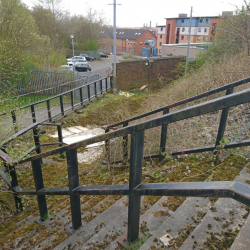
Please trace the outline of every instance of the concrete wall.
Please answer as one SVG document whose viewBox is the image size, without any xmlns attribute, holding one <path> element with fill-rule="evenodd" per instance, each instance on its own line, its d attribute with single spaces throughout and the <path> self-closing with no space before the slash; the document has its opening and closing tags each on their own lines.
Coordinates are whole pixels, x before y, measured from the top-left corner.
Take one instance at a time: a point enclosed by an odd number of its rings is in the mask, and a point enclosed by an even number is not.
<svg viewBox="0 0 250 250">
<path fill-rule="evenodd" d="M 186 56 L 187 52 L 187 48 L 186 46 L 184 47 L 175 46 L 163 45 L 162 48 L 162 55 L 166 56 L 172 54 L 172 56 Z M 202 51 L 201 49 L 193 48 L 189 48 L 189 57 L 196 57 L 196 54 Z"/>
<path fill-rule="evenodd" d="M 123 60 L 116 64 L 117 66 L 117 90 L 129 91 L 133 88 L 138 88 L 149 83 L 150 84 L 165 84 L 175 79 L 177 74 L 174 70 L 175 70 L 178 63 L 184 61 L 185 57 L 176 57 L 154 58 L 150 58 L 149 68 L 147 68 L 146 64 L 148 61 L 148 59 L 128 60 Z"/>
</svg>

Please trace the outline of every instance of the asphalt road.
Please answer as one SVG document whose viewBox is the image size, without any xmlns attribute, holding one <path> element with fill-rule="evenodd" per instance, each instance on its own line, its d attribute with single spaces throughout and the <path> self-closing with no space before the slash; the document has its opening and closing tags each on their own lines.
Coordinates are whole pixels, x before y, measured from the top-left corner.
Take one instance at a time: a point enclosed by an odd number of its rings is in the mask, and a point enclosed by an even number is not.
<svg viewBox="0 0 250 250">
<path fill-rule="evenodd" d="M 88 62 L 88 63 L 91 67 L 92 71 L 98 70 L 104 68 L 108 67 L 112 67 L 113 59 L 113 55 L 109 55 L 108 58 L 102 58 L 99 60 L 95 60 L 91 62 Z M 120 62 L 118 61 L 122 59 L 122 56 L 116 56 L 116 62 Z"/>
</svg>

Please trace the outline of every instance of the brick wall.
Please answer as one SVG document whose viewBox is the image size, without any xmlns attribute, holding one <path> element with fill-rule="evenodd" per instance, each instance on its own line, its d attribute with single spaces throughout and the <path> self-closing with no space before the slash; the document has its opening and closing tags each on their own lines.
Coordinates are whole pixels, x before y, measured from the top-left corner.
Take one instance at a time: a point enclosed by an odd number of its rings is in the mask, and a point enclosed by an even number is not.
<svg viewBox="0 0 250 250">
<path fill-rule="evenodd" d="M 152 58 L 150 58 L 150 66 L 148 69 L 146 65 L 149 59 L 128 60 L 123 60 L 116 64 L 117 70 L 117 89 L 119 90 L 128 91 L 135 88 L 138 88 L 149 83 L 150 84 L 165 84 L 175 79 L 178 73 L 175 71 L 176 67 L 179 62 L 185 61 L 185 57 L 182 56 L 180 57 Z"/>
</svg>

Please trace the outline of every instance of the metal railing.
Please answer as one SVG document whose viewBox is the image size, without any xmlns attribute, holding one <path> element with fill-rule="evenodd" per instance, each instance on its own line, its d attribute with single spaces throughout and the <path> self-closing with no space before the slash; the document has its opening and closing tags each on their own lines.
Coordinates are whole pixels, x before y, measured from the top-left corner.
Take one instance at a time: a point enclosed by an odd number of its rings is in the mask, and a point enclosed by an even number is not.
<svg viewBox="0 0 250 250">
<path fill-rule="evenodd" d="M 180 101 L 157 109 L 128 119 L 122 121 L 115 124 L 109 125 L 104 127 L 106 133 L 110 131 L 111 129 L 121 125 L 125 128 L 130 125 L 129 124 L 142 118 L 146 118 L 150 116 L 158 113 L 163 111 L 163 115 L 167 114 L 171 112 L 171 108 L 173 109 L 179 107 L 184 104 L 188 104 L 194 101 L 198 101 L 205 97 L 211 97 L 212 95 L 226 91 L 226 95 L 232 94 L 235 87 L 243 85 L 250 82 L 250 78 L 246 78 L 226 85 L 203 93 Z M 228 113 L 228 109 L 223 109 L 220 121 L 219 128 L 217 136 L 215 145 L 207 146 L 205 147 L 193 148 L 182 150 L 175 151 L 171 152 L 167 152 L 170 155 L 174 156 L 176 155 L 196 153 L 210 151 L 212 151 L 216 149 L 223 137 L 225 130 Z M 163 124 L 161 130 L 161 134 L 160 145 L 158 154 L 145 155 L 144 158 L 159 158 L 160 162 L 163 158 L 163 153 L 166 153 L 166 143 L 167 136 L 168 124 Z M 128 156 L 128 150 L 127 145 L 128 141 L 128 137 L 124 135 L 123 141 L 123 145 L 124 159 L 126 160 Z M 105 144 L 106 144 L 107 153 L 109 156 L 109 147 L 110 141 L 106 140 Z"/>
<path fill-rule="evenodd" d="M 48 212 L 46 202 L 46 195 L 66 195 L 70 196 L 72 223 L 73 230 L 78 229 L 81 225 L 81 216 L 80 195 L 129 195 L 127 240 L 131 242 L 137 239 L 139 234 L 140 210 L 141 195 L 168 196 L 218 197 L 231 198 L 250 206 L 250 188 L 242 184 L 235 182 L 203 182 L 181 183 L 142 183 L 142 172 L 144 140 L 144 135 L 146 130 L 157 127 L 163 127 L 168 124 L 217 111 L 221 110 L 225 114 L 230 107 L 236 106 L 250 102 L 250 89 L 249 89 L 232 94 L 228 92 L 226 96 L 221 97 L 189 107 L 170 113 L 166 113 L 161 116 L 122 128 L 69 145 L 38 154 L 19 161 L 10 160 L 6 155 L 4 159 L 8 167 L 12 178 L 5 177 L 10 184 L 15 193 L 16 197 L 23 195 L 36 195 L 37 197 L 41 221 Z M 121 185 L 85 186 L 79 186 L 78 164 L 77 157 L 77 148 L 84 147 L 90 144 L 109 140 L 116 137 L 125 137 L 131 135 L 130 158 L 130 165 L 129 184 Z M 48 188 L 44 187 L 43 178 L 41 168 L 41 159 L 56 154 L 66 152 L 69 187 L 61 188 Z M 17 178 L 15 172 L 15 165 L 20 164 L 26 162 L 31 162 L 34 177 L 35 189 L 29 189 L 23 190 L 18 185 Z M 247 146 L 250 146 L 250 139 L 242 141 L 228 143 L 224 145 L 224 149 Z M 211 151 L 210 147 L 201 149 L 193 149 L 194 152 L 198 152 Z M 227 119 L 226 115 L 221 115 L 221 124 Z"/>
<path fill-rule="evenodd" d="M 17 121 L 16 112 L 29 108 L 31 108 L 31 118 L 34 124 L 34 117 L 36 117 L 35 106 L 42 103 L 46 103 L 47 109 L 47 118 L 39 122 L 42 123 L 48 121 L 50 122 L 59 116 L 63 116 L 69 111 L 71 111 L 80 106 L 86 104 L 99 96 L 104 94 L 112 88 L 112 82 L 110 74 L 108 77 L 105 77 L 89 83 L 81 85 L 80 86 L 64 92 L 60 94 L 29 104 L 14 109 L 10 111 L 0 113 L 0 116 L 7 115 L 11 115 L 13 124 L 16 128 Z M 51 107 L 51 101 L 56 98 L 60 98 L 60 112 L 52 116 Z M 64 104 L 63 97 L 70 95 L 70 107 L 64 109 Z M 79 101 L 75 102 L 74 96 L 76 93 L 76 91 L 79 96 Z M 77 80 L 81 82 L 81 79 Z M 0 145 L 4 145 L 2 142 Z M 86 90 L 84 93 L 84 89 Z"/>
<path fill-rule="evenodd" d="M 0 170 L 0 175 L 6 182 L 15 192 L 15 188 L 17 185 L 17 180 L 16 173 L 14 168 L 8 164 L 11 162 L 18 162 L 18 159 L 15 160 L 10 158 L 6 153 L 5 149 L 7 145 L 16 138 L 23 135 L 29 131 L 33 130 L 34 145 L 20 156 L 24 157 L 29 154 L 35 150 L 37 154 L 41 154 L 41 147 L 51 145 L 59 145 L 60 148 L 63 144 L 63 141 L 61 124 L 53 123 L 51 122 L 60 116 L 64 116 L 67 112 L 72 111 L 82 105 L 84 105 L 91 101 L 95 98 L 108 92 L 112 85 L 111 77 L 109 75 L 108 77 L 100 79 L 97 81 L 91 82 L 58 95 L 48 98 L 44 100 L 29 104 L 22 107 L 17 108 L 8 113 L 12 116 L 13 126 L 17 132 L 14 134 L 2 141 L 1 140 L 0 146 L 2 150 L 0 150 L 0 158 L 4 161 L 5 167 L 4 169 Z M 39 138 L 39 126 L 57 126 L 58 136 L 59 142 L 47 143 L 41 144 Z M 18 131 L 18 126 L 16 126 L 17 120 L 16 114 L 15 112 L 26 108 L 30 108 L 30 112 L 32 121 L 32 124 Z M 37 123 L 36 117 L 35 106 L 43 102 L 46 102 L 47 106 L 47 118 Z M 61 112 L 53 116 L 51 115 L 50 101 L 59 97 L 60 99 L 60 104 Z M 64 109 L 63 95 L 70 95 L 71 105 L 68 109 Z M 14 192 L 14 198 L 17 210 L 22 209 L 21 199 Z M 79 90 L 80 98 L 80 102 L 74 104 L 74 92 Z M 87 97 L 84 99 L 83 92 L 83 88 L 87 88 Z M 91 95 L 90 88 L 92 84 L 94 88 L 94 94 Z M 5 171 L 9 171 L 10 178 L 6 175 Z M 0 115 L 9 114 L 5 112 Z M 97 90 L 99 85 L 99 91 Z"/>
<path fill-rule="evenodd" d="M 12 96 L 4 99 L 0 100 L 1 109 L 7 112 L 14 108 L 13 103 L 18 107 L 22 107 L 26 103 L 37 102 L 62 93 L 67 91 L 73 88 L 79 87 L 84 85 L 107 77 L 111 75 L 112 71 L 110 67 L 88 72 L 78 72 L 75 70 L 65 72 L 65 70 L 61 68 L 41 68 L 43 67 L 34 69 L 33 70 L 30 77 L 26 79 L 26 82 L 16 83 L 16 87 L 5 84 L 0 85 L 0 89 L 4 95 L 6 93 L 9 95 L 13 92 Z M 79 94 L 75 97 L 80 100 Z"/>
</svg>

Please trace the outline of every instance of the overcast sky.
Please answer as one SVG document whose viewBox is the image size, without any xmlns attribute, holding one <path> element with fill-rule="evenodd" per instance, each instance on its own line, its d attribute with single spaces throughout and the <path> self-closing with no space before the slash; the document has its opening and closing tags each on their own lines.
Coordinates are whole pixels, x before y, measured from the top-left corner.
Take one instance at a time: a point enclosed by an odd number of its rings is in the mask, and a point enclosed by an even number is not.
<svg viewBox="0 0 250 250">
<path fill-rule="evenodd" d="M 236 6 L 241 7 L 243 3 L 243 0 L 116 0 L 118 5 L 117 6 L 117 26 L 122 27 L 142 27 L 144 23 L 149 25 L 150 20 L 152 23 L 152 27 L 159 25 L 165 25 L 165 19 L 163 18 L 177 17 L 179 13 L 186 13 L 190 16 L 191 5 L 193 8 L 193 16 L 216 16 L 222 13 L 222 11 L 235 11 Z M 77 14 L 85 15 L 86 13 L 87 5 L 99 12 L 103 12 L 109 24 L 113 25 L 113 5 L 107 5 L 114 2 L 112 0 L 62 0 L 64 8 L 72 14 Z M 36 0 L 20 0 L 31 8 Z"/>
</svg>

